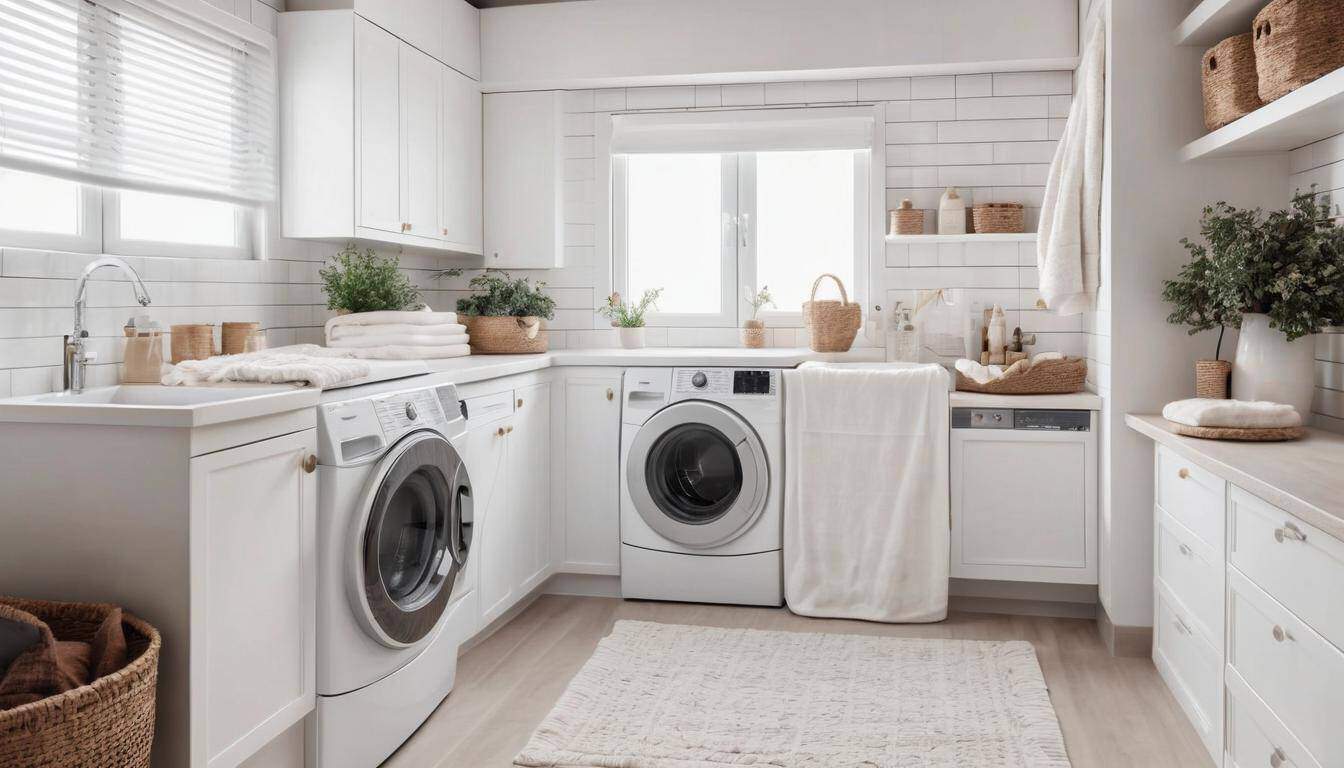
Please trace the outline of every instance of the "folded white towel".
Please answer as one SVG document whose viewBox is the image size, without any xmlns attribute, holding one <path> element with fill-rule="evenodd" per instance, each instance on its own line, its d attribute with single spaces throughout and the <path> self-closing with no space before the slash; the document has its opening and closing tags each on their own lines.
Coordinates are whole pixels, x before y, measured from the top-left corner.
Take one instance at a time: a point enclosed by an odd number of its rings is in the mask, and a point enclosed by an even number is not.
<svg viewBox="0 0 1344 768">
<path fill-rule="evenodd" d="M 298 383 L 305 382 L 314 387 L 325 388 L 370 375 L 371 366 L 362 360 L 353 359 L 350 350 L 333 350 L 309 344 L 303 344 L 233 355 L 217 356 L 201 360 L 184 361 L 173 366 L 162 378 L 161 383 L 170 386 L 176 385 L 197 386 L 226 382 L 285 383 Z"/>
<path fill-rule="evenodd" d="M 456 312 L 436 312 L 425 309 L 416 311 L 377 311 L 339 315 L 328 320 L 324 327 L 329 339 L 333 328 L 343 326 L 402 324 L 425 326 L 458 324 Z"/>
<path fill-rule="evenodd" d="M 368 359 L 393 359 L 406 360 L 451 358 L 471 355 L 470 348 L 466 343 L 455 345 L 424 346 L 410 345 L 390 345 L 368 348 L 362 348 L 346 350 L 361 358 Z"/>
<path fill-rule="evenodd" d="M 364 336 L 381 336 L 403 334 L 407 335 L 450 336 L 467 334 L 466 326 L 458 323 L 450 323 L 435 325 L 420 325 L 404 323 L 389 323 L 373 325 L 336 325 L 331 327 L 328 336 L 329 340 L 343 339 Z"/>
<path fill-rule="evenodd" d="M 1301 425 L 1301 416 L 1292 405 L 1260 401 L 1244 401 L 1195 398 L 1172 402 L 1163 407 L 1162 415 L 1166 420 L 1189 426 L 1231 428 L 1258 429 L 1295 427 Z"/>
<path fill-rule="evenodd" d="M 434 347 L 462 345 L 469 343 L 469 336 L 464 333 L 445 335 L 421 334 L 401 334 L 385 334 L 358 336 L 328 340 L 328 347 L 337 348 L 364 349 L 387 346 L 419 346 Z M 370 328 L 380 328 L 384 326 L 370 326 Z"/>
</svg>

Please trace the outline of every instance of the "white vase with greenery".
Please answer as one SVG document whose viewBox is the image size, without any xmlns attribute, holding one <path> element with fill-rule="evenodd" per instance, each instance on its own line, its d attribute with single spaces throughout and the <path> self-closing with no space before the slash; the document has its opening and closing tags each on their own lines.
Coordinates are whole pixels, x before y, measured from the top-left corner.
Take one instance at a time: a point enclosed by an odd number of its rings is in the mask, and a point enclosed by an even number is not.
<svg viewBox="0 0 1344 768">
<path fill-rule="evenodd" d="M 613 293 L 609 296 L 605 305 L 597 310 L 602 315 L 610 319 L 614 328 L 618 328 L 621 347 L 629 349 L 644 347 L 646 342 L 645 331 L 645 316 L 649 310 L 657 308 L 656 302 L 664 289 L 659 288 L 646 290 L 638 302 L 624 302 L 619 293 Z"/>
</svg>

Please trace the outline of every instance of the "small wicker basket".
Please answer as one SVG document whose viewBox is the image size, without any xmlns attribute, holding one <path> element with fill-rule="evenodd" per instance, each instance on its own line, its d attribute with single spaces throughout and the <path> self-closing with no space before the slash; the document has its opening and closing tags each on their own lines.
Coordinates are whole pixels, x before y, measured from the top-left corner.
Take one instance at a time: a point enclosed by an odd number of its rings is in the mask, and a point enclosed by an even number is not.
<svg viewBox="0 0 1344 768">
<path fill-rule="evenodd" d="M 1231 362 L 1222 360 L 1199 360 L 1195 362 L 1196 378 L 1196 397 L 1208 399 L 1229 399 L 1229 380 L 1232 368 Z"/>
<path fill-rule="evenodd" d="M 802 305 L 804 323 L 810 333 L 810 349 L 819 352 L 844 352 L 850 349 L 861 325 L 861 308 L 859 304 L 850 302 L 843 282 L 834 274 L 824 273 L 814 281 L 809 300 Z M 841 300 L 816 300 L 815 295 L 824 278 L 830 278 L 839 287 Z"/>
<path fill-rule="evenodd" d="M 983 384 L 978 383 L 960 373 L 956 372 L 956 390 L 963 391 L 1008 395 L 1067 394 L 1083 391 L 1086 379 L 1087 365 L 1085 358 L 1069 357 L 1064 359 L 1040 361 L 1025 371 Z"/>
<path fill-rule="evenodd" d="M 260 322 L 223 322 L 221 332 L 221 354 L 227 355 L 238 354 L 245 352 L 247 339 L 253 334 L 260 330 Z"/>
<path fill-rule="evenodd" d="M 547 332 L 543 329 L 541 317 L 498 316 L 464 316 L 463 320 L 469 336 L 469 344 L 473 354 L 531 354 L 547 352 L 548 347 Z"/>
<path fill-rule="evenodd" d="M 972 211 L 974 233 L 1021 233 L 1024 228 L 1024 205 L 1016 203 L 986 203 L 975 205 Z"/>
<path fill-rule="evenodd" d="M 1204 123 L 1207 130 L 1212 131 L 1230 123 L 1263 105 L 1259 96 L 1255 53 L 1251 32 L 1224 39 L 1204 53 L 1202 61 L 1202 82 Z"/>
<path fill-rule="evenodd" d="M 149 768 L 155 723 L 155 696 L 161 637 L 154 627 L 126 612 L 122 616 L 130 662 L 122 669 L 64 693 L 0 712 L 0 765 L 33 768 Z M 111 606 L 0 598 L 0 602 L 31 614 L 46 622 L 58 639 L 90 641 Z"/>
<path fill-rule="evenodd" d="M 1269 103 L 1324 75 L 1344 66 L 1344 0 L 1274 0 L 1257 13 L 1253 24 L 1254 46 L 1258 76 L 1258 94 L 1263 103 Z"/>
<path fill-rule="evenodd" d="M 889 234 L 906 235 L 914 235 L 923 234 L 925 221 L 925 211 L 921 209 L 915 209 L 910 199 L 902 199 L 900 207 L 889 212 Z"/>
<path fill-rule="evenodd" d="M 175 364 L 187 360 L 197 360 L 204 359 L 214 356 L 214 324 L 181 324 L 171 326 L 171 362 Z"/>
</svg>

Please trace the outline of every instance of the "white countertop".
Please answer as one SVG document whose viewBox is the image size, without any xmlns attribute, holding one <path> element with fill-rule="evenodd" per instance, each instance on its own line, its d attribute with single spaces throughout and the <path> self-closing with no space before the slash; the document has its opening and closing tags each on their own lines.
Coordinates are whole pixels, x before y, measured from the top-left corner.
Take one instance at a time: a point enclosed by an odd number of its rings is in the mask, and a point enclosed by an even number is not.
<svg viewBox="0 0 1344 768">
<path fill-rule="evenodd" d="M 1213 440 L 1181 436 L 1172 432 L 1169 423 L 1160 416 L 1126 414 L 1125 421 L 1130 428 L 1167 447 L 1182 457 L 1337 538 L 1344 540 L 1344 435 L 1312 429 L 1300 440 L 1263 443 Z"/>
<path fill-rule="evenodd" d="M 233 422 L 314 407 L 321 393 L 317 389 L 286 384 L 229 383 L 206 387 L 168 387 L 152 384 L 126 384 L 88 389 L 81 395 L 73 396 L 58 392 L 0 400 L 0 423 L 84 424 L 89 425 L 193 428 Z"/>
</svg>

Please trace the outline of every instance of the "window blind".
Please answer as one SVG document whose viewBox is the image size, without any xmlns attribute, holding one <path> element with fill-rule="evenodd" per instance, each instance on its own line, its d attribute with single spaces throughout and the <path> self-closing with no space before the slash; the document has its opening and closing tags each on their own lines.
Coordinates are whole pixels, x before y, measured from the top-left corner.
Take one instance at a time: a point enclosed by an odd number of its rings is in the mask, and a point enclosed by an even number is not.
<svg viewBox="0 0 1344 768">
<path fill-rule="evenodd" d="M 51 175 L 89 184 L 186 195 L 249 204 L 275 199 L 275 66 L 273 37 L 245 32 L 230 24 L 215 23 L 210 14 L 222 14 L 197 0 L 0 0 L 0 166 Z"/>
<path fill-rule="evenodd" d="M 871 148 L 874 134 L 874 118 L 872 107 L 822 107 L 613 115 L 610 151 L 615 154 L 658 153 L 703 153 L 824 150 L 834 149 L 858 150 Z"/>
</svg>

